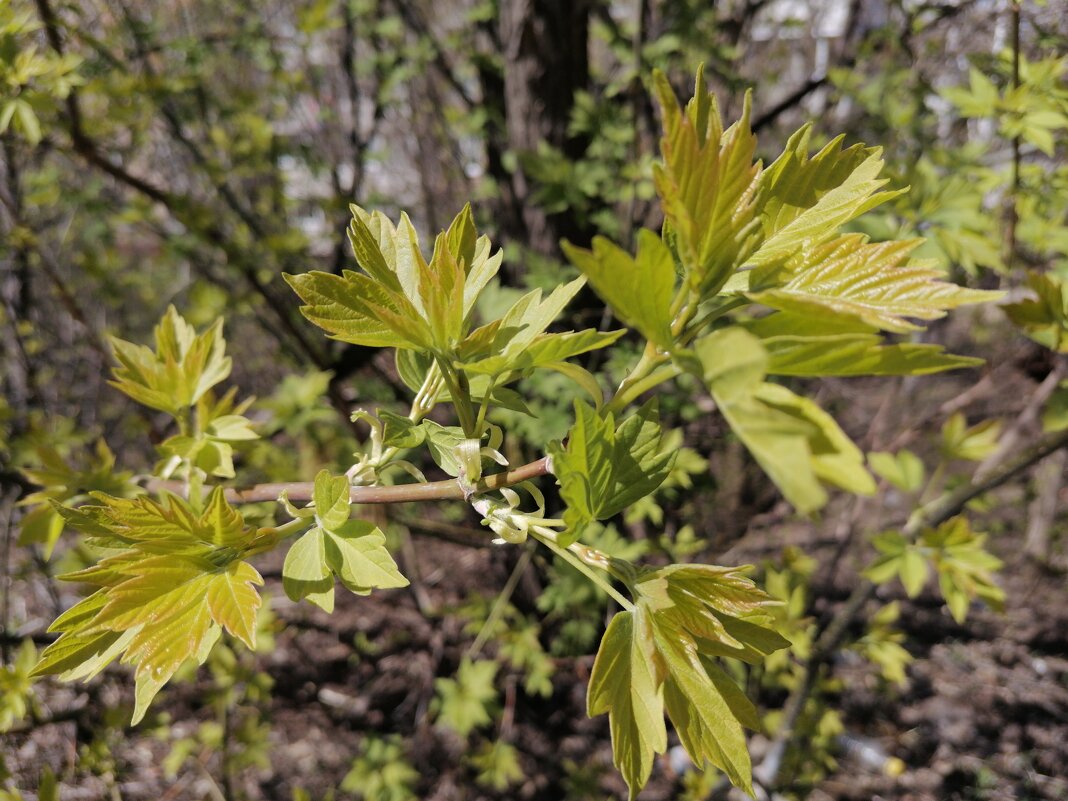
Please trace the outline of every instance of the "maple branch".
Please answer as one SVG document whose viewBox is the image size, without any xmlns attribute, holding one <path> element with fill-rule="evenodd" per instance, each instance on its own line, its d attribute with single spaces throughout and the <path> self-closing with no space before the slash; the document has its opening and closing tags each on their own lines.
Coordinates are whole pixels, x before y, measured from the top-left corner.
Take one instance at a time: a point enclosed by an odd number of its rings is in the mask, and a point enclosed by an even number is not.
<svg viewBox="0 0 1068 801">
<path fill-rule="evenodd" d="M 489 475 L 473 485 L 466 485 L 455 479 L 390 486 L 358 486 L 350 488 L 350 501 L 354 503 L 377 504 L 449 500 L 465 500 L 473 495 L 494 491 L 551 473 L 551 457 L 545 457 L 514 469 Z M 225 489 L 225 498 L 232 503 L 247 503 L 275 501 L 283 491 L 291 501 L 312 501 L 314 484 L 310 482 L 283 483 L 262 484 L 244 489 Z M 153 480 L 146 485 L 150 491 L 166 490 L 181 496 L 185 491 L 184 482 Z"/>
<path fill-rule="evenodd" d="M 816 641 L 809 658 L 803 667 L 800 680 L 784 706 L 783 721 L 762 763 L 754 772 L 754 777 L 765 787 L 772 787 L 778 775 L 787 748 L 794 738 L 796 726 L 808 698 L 815 688 L 820 668 L 838 650 L 850 626 L 859 616 L 865 604 L 874 596 L 877 585 L 864 578 L 836 613 Z M 1010 461 L 920 507 L 909 519 L 902 531 L 906 538 L 914 538 L 924 527 L 936 527 L 960 513 L 971 500 L 1007 482 L 1046 457 L 1068 445 L 1068 429 L 1046 438 Z"/>
</svg>

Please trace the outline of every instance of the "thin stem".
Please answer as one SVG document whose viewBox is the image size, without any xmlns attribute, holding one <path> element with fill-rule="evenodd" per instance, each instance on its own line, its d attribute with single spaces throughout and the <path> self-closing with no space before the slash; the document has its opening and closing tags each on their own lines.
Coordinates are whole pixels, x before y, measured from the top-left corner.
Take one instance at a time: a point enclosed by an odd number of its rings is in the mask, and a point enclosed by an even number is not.
<svg viewBox="0 0 1068 801">
<path fill-rule="evenodd" d="M 680 346 L 686 346 L 702 331 L 706 329 L 709 325 L 735 309 L 747 305 L 751 302 L 743 296 L 733 296 L 718 305 L 690 324 L 678 337 L 677 342 Z"/>
<path fill-rule="evenodd" d="M 655 369 L 666 361 L 668 357 L 657 352 L 656 346 L 648 341 L 641 357 L 628 374 L 621 382 L 612 398 L 603 409 L 607 412 L 618 414 L 626 407 L 634 396 L 631 391 L 634 384 L 644 379 Z"/>
<path fill-rule="evenodd" d="M 1012 155 L 1011 172 L 1011 181 L 1006 205 L 1007 221 L 1005 243 L 1006 268 L 1011 271 L 1015 265 L 1017 248 L 1018 203 L 1021 186 L 1021 137 L 1018 132 L 1011 140 Z M 1020 68 L 1021 50 L 1020 43 L 1021 9 L 1019 0 L 1014 0 L 1011 5 L 1012 47 L 1012 68 L 1011 87 L 1014 92 L 1020 87 Z"/>
<path fill-rule="evenodd" d="M 408 416 L 409 420 L 414 423 L 419 423 L 433 408 L 436 404 L 438 395 L 443 386 L 443 378 L 437 362 L 432 362 L 423 383 L 412 402 Z M 374 466 L 378 470 L 387 466 L 400 453 L 401 449 L 395 446 L 389 446 L 383 450 Z"/>
<path fill-rule="evenodd" d="M 477 657 L 485 643 L 491 635 L 494 627 L 503 615 L 507 605 L 523 574 L 530 564 L 533 554 L 533 547 L 527 547 L 519 558 L 506 583 L 497 597 L 476 638 L 465 654 L 468 659 L 473 659 Z"/>
<path fill-rule="evenodd" d="M 935 468 L 931 473 L 929 478 L 919 496 L 917 513 L 921 512 L 925 504 L 930 500 L 930 496 L 939 489 L 943 481 L 944 475 L 948 465 L 946 459 L 942 458 L 938 462 Z"/>
<path fill-rule="evenodd" d="M 624 408 L 644 393 L 653 389 L 661 384 L 673 379 L 680 375 L 682 371 L 676 365 L 670 364 L 657 369 L 640 380 L 629 386 L 620 399 L 622 409 Z"/>
<path fill-rule="evenodd" d="M 475 426 L 475 435 L 481 438 L 486 417 L 490 403 L 490 399 L 495 383 L 495 377 L 491 379 L 479 408 Z"/>
<path fill-rule="evenodd" d="M 672 322 L 671 327 L 671 332 L 676 339 L 684 332 L 698 311 L 699 299 L 697 295 L 684 286 L 680 291 L 671 309 Z"/>
<path fill-rule="evenodd" d="M 445 383 L 452 397 L 453 404 L 462 429 L 467 437 L 472 438 L 477 437 L 475 418 L 467 385 L 466 376 L 462 373 L 456 371 L 441 358 L 435 356 L 435 361 L 438 365 Z"/>
<path fill-rule="evenodd" d="M 351 487 L 350 492 L 350 502 L 369 504 L 400 503 L 446 500 L 467 500 L 471 495 L 491 492 L 552 473 L 550 456 L 538 460 L 508 471 L 504 471 L 486 476 L 471 488 L 460 483 L 458 479 L 389 486 Z M 291 501 L 311 501 L 314 486 L 312 482 L 262 484 L 244 489 L 226 489 L 225 496 L 230 503 L 251 503 L 275 501 L 284 490 Z M 183 492 L 182 482 L 151 480 L 146 487 L 152 492 L 169 491 L 178 494 Z"/>
<path fill-rule="evenodd" d="M 565 548 L 558 543 L 556 537 L 556 532 L 538 527 L 533 527 L 531 531 L 532 536 L 552 550 L 555 554 L 570 564 L 582 573 L 617 602 L 623 608 L 629 611 L 634 610 L 634 604 L 615 589 L 602 573 L 596 571 L 580 556 L 569 548 Z"/>
<path fill-rule="evenodd" d="M 310 517 L 297 518 L 276 527 L 259 530 L 265 534 L 272 532 L 277 542 L 301 533 L 311 526 L 314 522 L 314 518 Z"/>
</svg>

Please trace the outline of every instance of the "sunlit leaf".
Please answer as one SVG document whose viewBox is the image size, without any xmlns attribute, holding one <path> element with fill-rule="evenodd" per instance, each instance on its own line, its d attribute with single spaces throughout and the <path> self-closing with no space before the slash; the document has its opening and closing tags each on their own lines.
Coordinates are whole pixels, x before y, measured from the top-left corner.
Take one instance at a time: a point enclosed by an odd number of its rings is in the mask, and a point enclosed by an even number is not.
<svg viewBox="0 0 1068 801">
<path fill-rule="evenodd" d="M 760 232 L 754 200 L 760 166 L 754 163 L 756 140 L 750 127 L 751 98 L 746 94 L 741 120 L 724 130 L 715 96 L 708 91 L 703 74 L 699 70 L 693 97 L 683 111 L 665 75 L 655 73 L 654 87 L 662 112 L 664 134 L 660 144 L 664 163 L 654 165 L 654 180 L 667 220 L 668 243 L 674 246 L 687 273 L 687 280 L 702 297 L 711 297 L 718 292 L 732 272 L 748 260 L 758 243 Z"/>
<path fill-rule="evenodd" d="M 968 289 L 941 281 L 939 273 L 923 265 L 906 263 L 909 252 L 917 246 L 917 241 L 870 243 L 861 234 L 845 234 L 823 244 L 801 250 L 787 261 L 782 271 L 768 277 L 765 287 L 753 286 L 748 298 L 783 311 L 801 315 L 841 315 L 887 331 L 904 332 L 919 329 L 908 318 L 931 320 L 943 317 L 948 309 L 967 304 L 994 301 L 1002 295 L 998 292 Z"/>
<path fill-rule="evenodd" d="M 675 264 L 671 253 L 660 237 L 651 231 L 644 229 L 639 232 L 637 256 L 633 257 L 603 237 L 594 237 L 592 251 L 564 243 L 565 253 L 587 278 L 593 287 L 623 322 L 639 331 L 649 340 L 669 350 L 673 345 L 671 305 L 676 285 Z"/>
</svg>

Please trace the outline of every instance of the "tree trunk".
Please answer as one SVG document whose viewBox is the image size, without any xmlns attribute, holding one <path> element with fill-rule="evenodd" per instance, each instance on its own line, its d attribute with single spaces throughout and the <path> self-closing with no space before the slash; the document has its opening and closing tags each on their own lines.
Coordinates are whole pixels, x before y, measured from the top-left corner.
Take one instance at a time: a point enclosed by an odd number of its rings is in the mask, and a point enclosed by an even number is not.
<svg viewBox="0 0 1068 801">
<path fill-rule="evenodd" d="M 499 34 L 504 59 L 503 106 L 507 148 L 517 154 L 536 151 L 539 142 L 544 141 L 573 157 L 581 155 L 584 145 L 568 136 L 568 125 L 576 91 L 587 87 L 589 78 L 588 35 L 593 0 L 502 0 L 499 23 Z M 523 242 L 536 253 L 548 256 L 558 255 L 560 237 L 585 239 L 571 221 L 549 215 L 530 201 L 532 186 L 521 165 L 505 179 L 512 185 L 503 197 L 515 205 L 511 213 L 502 218 L 522 228 L 504 233 Z"/>
</svg>

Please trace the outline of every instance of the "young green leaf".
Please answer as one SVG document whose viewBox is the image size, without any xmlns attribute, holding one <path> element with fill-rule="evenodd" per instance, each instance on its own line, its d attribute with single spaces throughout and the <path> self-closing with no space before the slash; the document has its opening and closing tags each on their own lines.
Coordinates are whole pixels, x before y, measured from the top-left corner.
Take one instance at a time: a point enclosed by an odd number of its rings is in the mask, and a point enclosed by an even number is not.
<svg viewBox="0 0 1068 801">
<path fill-rule="evenodd" d="M 334 600 L 332 573 L 348 589 L 356 594 L 367 595 L 374 589 L 400 588 L 408 585 L 385 545 L 385 534 L 370 522 L 350 519 L 350 484 L 345 476 L 333 476 L 325 468 L 316 477 L 313 489 L 313 505 L 316 525 L 291 546 L 283 567 L 283 587 L 292 601 L 306 598 L 327 611 L 332 611 Z"/>
<path fill-rule="evenodd" d="M 438 698 L 438 722 L 455 731 L 462 737 L 466 737 L 472 730 L 488 724 L 492 721 L 490 711 L 496 703 L 497 693 L 494 683 L 498 667 L 496 661 L 473 661 L 465 658 L 461 663 L 454 679 L 444 678 L 435 679 L 435 687 Z"/>
<path fill-rule="evenodd" d="M 469 205 L 464 208 L 446 231 L 438 235 L 430 261 L 424 260 L 414 226 L 404 213 L 396 227 L 380 213 L 371 214 L 353 205 L 349 239 L 362 273 L 346 270 L 340 276 L 317 271 L 284 277 L 306 304 L 301 310 L 308 319 L 341 341 L 375 347 L 393 347 L 447 353 L 455 349 L 467 334 L 468 319 L 478 295 L 499 269 L 502 253 L 492 255 L 489 239 L 477 237 Z"/>
<path fill-rule="evenodd" d="M 1027 284 L 1034 297 L 1003 305 L 1002 309 L 1012 322 L 1029 337 L 1043 346 L 1058 352 L 1068 352 L 1068 283 L 1053 275 L 1030 270 L 1027 277 Z"/>
<path fill-rule="evenodd" d="M 838 334 L 826 336 L 781 336 L 763 339 L 761 342 L 768 354 L 767 374 L 804 377 L 811 376 L 921 375 L 981 365 L 982 359 L 945 353 L 943 346 L 909 343 L 882 345 L 882 337 L 874 334 Z"/>
<path fill-rule="evenodd" d="M 370 522 L 359 520 L 349 520 L 334 530 L 324 530 L 326 560 L 327 564 L 349 590 L 358 594 L 369 594 L 372 589 L 404 588 L 410 583 L 399 571 L 395 562 L 385 546 L 385 534 Z"/>
<path fill-rule="evenodd" d="M 904 449 L 895 454 L 884 452 L 869 452 L 868 457 L 869 465 L 875 473 L 901 490 L 907 492 L 915 492 L 922 488 L 925 475 L 925 469 L 922 461 L 911 451 Z"/>
<path fill-rule="evenodd" d="M 540 288 L 523 296 L 500 318 L 472 332 L 458 348 L 460 359 L 456 365 L 472 376 L 498 376 L 511 372 L 510 380 L 533 368 L 546 366 L 592 350 L 605 347 L 616 341 L 625 331 L 601 332 L 591 329 L 578 332 L 544 333 L 585 284 L 583 277 L 556 288 L 544 301 Z"/>
<path fill-rule="evenodd" d="M 350 514 L 350 485 L 345 476 L 333 477 L 327 469 L 319 471 L 315 479 L 312 496 L 317 524 L 325 530 L 332 530 L 341 526 L 349 520 Z"/>
<path fill-rule="evenodd" d="M 111 341 L 114 354 L 119 364 L 113 371 L 114 379 L 108 383 L 144 405 L 177 416 L 193 405 L 211 388 L 231 374 L 231 359 L 225 355 L 225 341 L 222 335 L 222 319 L 217 320 L 213 326 L 199 336 L 171 305 L 155 330 L 156 351 L 114 337 Z"/>
<path fill-rule="evenodd" d="M 575 401 L 576 421 L 568 436 L 566 447 L 559 443 L 551 443 L 549 450 L 553 460 L 553 469 L 561 488 L 561 494 L 568 507 L 564 517 L 569 527 L 562 541 L 566 544 L 578 538 L 589 523 L 611 517 L 658 488 L 669 473 L 675 454 L 661 449 L 662 432 L 656 407 L 651 401 L 616 427 L 611 413 L 603 416 L 582 401 Z"/>
<path fill-rule="evenodd" d="M 283 588 L 289 598 L 295 602 L 305 598 L 328 613 L 332 612 L 334 607 L 334 580 L 329 566 L 326 561 L 325 540 L 322 529 L 316 526 L 300 537 L 290 548 L 285 558 L 282 571 Z"/>
<path fill-rule="evenodd" d="M 589 715 L 609 713 L 615 764 L 624 776 L 633 799 L 649 777 L 654 756 L 667 748 L 663 717 L 665 709 L 687 751 L 697 765 L 708 760 L 724 771 L 733 784 L 744 790 L 751 790 L 751 767 L 742 727 L 760 728 L 755 708 L 714 659 L 725 656 L 759 664 L 767 654 L 790 644 L 766 625 L 771 619 L 763 609 L 773 602 L 736 568 L 707 565 L 671 565 L 661 569 L 640 571 L 633 586 L 637 601 L 634 609 L 616 614 L 605 633 L 591 675 L 587 701 Z"/>
<path fill-rule="evenodd" d="M 618 613 L 612 619 L 601 641 L 589 682 L 586 711 L 591 717 L 609 713 L 614 762 L 628 785 L 632 801 L 648 780 L 655 755 L 664 752 L 667 743 L 663 709 L 646 612 L 640 608 Z"/>
<path fill-rule="evenodd" d="M 878 178 L 884 165 L 879 148 L 866 149 L 861 144 L 842 150 L 843 136 L 835 138 L 814 156 L 808 154 L 812 126 L 805 126 L 790 138 L 782 155 L 761 174 L 757 193 L 763 241 L 749 261 L 758 268 L 773 266 L 789 259 L 795 252 L 813 247 L 830 238 L 842 225 L 905 191 L 879 192 L 888 180 Z"/>
<path fill-rule="evenodd" d="M 938 280 L 941 274 L 920 263 L 906 263 L 909 254 L 918 244 L 918 240 L 872 243 L 862 234 L 844 234 L 825 243 L 791 251 L 781 270 L 768 273 L 760 284 L 751 284 L 750 300 L 796 315 L 841 316 L 887 331 L 906 332 L 920 328 L 906 318 L 931 320 L 943 317 L 948 309 L 967 304 L 992 301 L 1002 296 L 999 292 L 968 289 Z"/>
<path fill-rule="evenodd" d="M 195 512 L 186 501 L 171 496 L 163 504 L 144 497 L 131 500 L 96 494 L 99 505 L 61 511 L 67 521 L 107 547 L 123 549 L 94 566 L 63 578 L 94 584 L 102 588 L 70 610 L 53 624 L 62 636 L 43 652 L 35 673 L 59 673 L 68 678 L 88 678 L 121 653 L 124 661 L 135 664 L 139 692 L 134 721 L 141 719 L 151 698 L 187 659 L 204 658 L 222 627 L 254 649 L 255 645 L 255 616 L 261 602 L 255 586 L 263 583 L 257 571 L 240 556 L 261 546 L 262 534 L 246 528 L 240 514 L 226 503 L 221 487 L 214 489 L 201 513 Z"/>
<path fill-rule="evenodd" d="M 828 498 L 820 482 L 830 483 L 859 494 L 869 494 L 874 491 L 874 483 L 864 467 L 863 455 L 842 431 L 834 420 L 811 401 L 796 395 L 784 387 L 764 382 L 763 377 L 768 364 L 767 352 L 756 338 L 741 328 L 729 327 L 714 332 L 694 343 L 694 365 L 682 362 L 698 373 L 709 388 L 724 418 L 790 503 L 805 514 L 823 506 Z"/>
<path fill-rule="evenodd" d="M 576 247 L 567 242 L 563 245 L 565 253 L 622 321 L 641 332 L 644 337 L 664 349 L 670 350 L 673 346 L 671 306 L 675 290 L 676 276 L 674 260 L 670 251 L 658 235 L 646 229 L 639 231 L 637 255 L 633 257 L 603 237 L 594 237 L 592 251 Z"/>
<path fill-rule="evenodd" d="M 995 419 L 988 419 L 968 428 L 964 414 L 958 412 L 951 416 L 942 427 L 941 452 L 946 459 L 958 459 L 972 461 L 981 461 L 997 450 L 1001 428 L 1001 422 Z"/>
<path fill-rule="evenodd" d="M 754 198 L 760 166 L 753 162 L 757 141 L 750 127 L 751 97 L 746 95 L 741 119 L 724 131 L 717 103 L 705 84 L 703 72 L 699 70 L 693 97 L 683 111 L 665 75 L 659 72 L 654 75 L 654 87 L 661 109 L 664 133 L 661 143 L 662 163 L 654 166 L 654 180 L 667 220 L 667 239 L 677 252 L 692 287 L 702 298 L 710 298 L 718 293 L 732 273 L 749 259 L 758 243 L 760 228 Z"/>
<path fill-rule="evenodd" d="M 908 541 L 899 531 L 887 531 L 873 537 L 872 542 L 881 555 L 864 571 L 864 575 L 874 582 L 882 584 L 897 576 L 901 581 L 909 597 L 915 597 L 921 592 L 929 577 L 929 569 L 926 555 L 915 544 Z"/>
<path fill-rule="evenodd" d="M 966 518 L 958 516 L 944 523 L 936 529 L 927 528 L 921 535 L 920 542 L 931 551 L 931 559 L 939 577 L 940 588 L 952 615 L 958 623 L 964 623 L 971 600 L 981 600 L 994 609 L 1000 611 L 1003 607 L 1005 593 L 995 582 L 992 575 L 1003 565 L 999 559 L 984 548 L 985 536 L 972 531 Z"/>
</svg>

